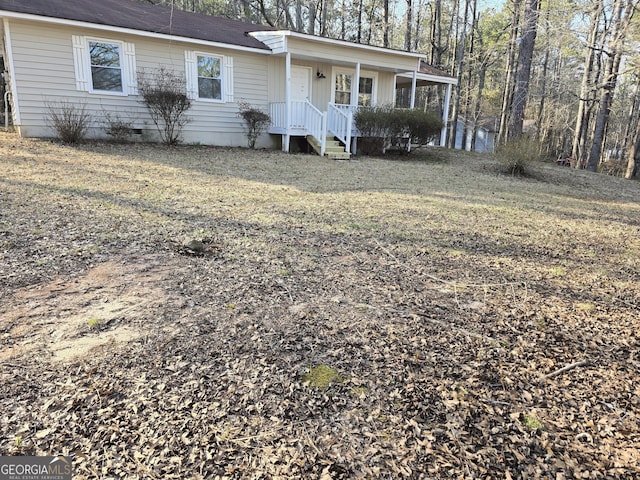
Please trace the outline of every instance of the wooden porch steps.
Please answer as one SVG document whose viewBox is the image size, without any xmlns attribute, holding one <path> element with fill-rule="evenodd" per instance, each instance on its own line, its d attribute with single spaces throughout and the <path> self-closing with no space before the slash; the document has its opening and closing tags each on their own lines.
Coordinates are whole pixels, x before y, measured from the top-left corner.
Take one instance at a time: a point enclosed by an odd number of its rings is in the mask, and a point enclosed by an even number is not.
<svg viewBox="0 0 640 480">
<path fill-rule="evenodd" d="M 338 141 L 332 138 L 327 138 L 325 148 L 325 157 L 336 159 L 343 159 L 347 160 L 351 158 L 351 154 L 345 151 L 345 147 Z M 321 148 L 320 142 L 314 137 L 308 134 L 307 140 L 316 153 L 320 154 Z"/>
</svg>

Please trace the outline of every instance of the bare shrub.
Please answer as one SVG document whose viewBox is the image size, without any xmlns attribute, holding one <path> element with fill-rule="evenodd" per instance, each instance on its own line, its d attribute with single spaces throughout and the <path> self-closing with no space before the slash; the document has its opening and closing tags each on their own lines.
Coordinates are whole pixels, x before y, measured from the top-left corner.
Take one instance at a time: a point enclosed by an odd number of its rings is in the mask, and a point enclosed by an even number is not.
<svg viewBox="0 0 640 480">
<path fill-rule="evenodd" d="M 531 163 L 541 161 L 540 146 L 534 139 L 526 135 L 522 135 L 512 140 L 509 140 L 506 144 L 498 146 L 495 152 L 495 156 L 498 161 L 498 170 L 502 173 L 518 176 L 525 176 L 530 173 L 530 167 Z"/>
<path fill-rule="evenodd" d="M 255 149 L 256 140 L 268 127 L 271 123 L 271 117 L 266 113 L 261 110 L 251 106 L 251 105 L 246 102 L 239 102 L 239 111 L 238 116 L 242 118 L 245 122 L 247 130 L 247 135 L 248 145 L 251 149 Z"/>
<path fill-rule="evenodd" d="M 85 137 L 89 126 L 92 120 L 84 103 L 76 104 L 65 101 L 59 102 L 46 102 L 47 114 L 47 122 L 55 131 L 59 139 L 65 143 L 74 144 L 82 141 Z"/>
<path fill-rule="evenodd" d="M 133 121 L 129 119 L 125 119 L 117 113 L 105 111 L 103 115 L 103 123 L 106 134 L 114 141 L 118 143 L 127 142 L 130 138 L 133 125 Z"/>
<path fill-rule="evenodd" d="M 192 104 L 186 93 L 186 83 L 184 77 L 173 71 L 164 68 L 160 68 L 149 76 L 140 74 L 139 91 L 154 123 L 158 129 L 163 142 L 168 145 L 175 145 L 181 142 L 182 129 L 190 120 L 186 115 Z"/>
</svg>

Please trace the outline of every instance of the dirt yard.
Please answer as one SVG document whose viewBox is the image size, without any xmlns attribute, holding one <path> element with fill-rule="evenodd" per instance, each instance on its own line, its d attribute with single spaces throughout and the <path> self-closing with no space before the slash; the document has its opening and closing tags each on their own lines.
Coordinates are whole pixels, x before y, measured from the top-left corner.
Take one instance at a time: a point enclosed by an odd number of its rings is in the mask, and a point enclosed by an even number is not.
<svg viewBox="0 0 640 480">
<path fill-rule="evenodd" d="M 338 162 L 307 155 L 189 146 L 167 149 L 162 146 L 95 144 L 73 147 L 0 135 L 0 455 L 72 455 L 76 479 L 227 479 L 636 479 L 640 471 L 640 183 L 542 164 L 534 165 L 532 178 L 499 176 L 490 157 L 433 149 L 406 157 Z"/>
</svg>

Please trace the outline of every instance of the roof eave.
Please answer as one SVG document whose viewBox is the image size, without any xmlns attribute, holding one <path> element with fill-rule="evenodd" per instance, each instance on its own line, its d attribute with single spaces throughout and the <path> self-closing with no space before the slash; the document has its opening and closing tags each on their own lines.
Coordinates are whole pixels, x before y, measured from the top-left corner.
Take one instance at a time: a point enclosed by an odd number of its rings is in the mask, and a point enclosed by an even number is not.
<svg viewBox="0 0 640 480">
<path fill-rule="evenodd" d="M 25 13 L 15 12 L 4 10 L 0 10 L 0 18 L 9 18 L 33 21 L 38 21 L 46 23 L 84 28 L 113 32 L 172 41 L 177 41 L 205 46 L 209 46 L 219 48 L 265 54 L 271 54 L 271 50 L 267 48 L 256 48 L 245 46 L 181 36 L 172 35 L 135 29 L 88 22 L 79 21 Z"/>
<path fill-rule="evenodd" d="M 416 73 L 416 79 L 419 80 L 440 84 L 446 84 L 457 85 L 458 81 L 456 78 L 448 76 L 440 76 L 420 73 Z M 412 79 L 413 75 L 413 72 L 403 73 L 397 75 L 404 78 Z"/>
<path fill-rule="evenodd" d="M 250 35 L 259 40 L 261 35 L 274 36 L 279 36 L 295 38 L 319 43 L 336 45 L 345 47 L 354 48 L 362 50 L 373 51 L 381 53 L 397 55 L 416 59 L 418 61 L 427 57 L 425 54 L 410 52 L 369 45 L 350 42 L 349 41 L 316 36 L 289 30 L 281 30 L 273 31 L 257 30 L 259 31 L 249 32 Z"/>
</svg>

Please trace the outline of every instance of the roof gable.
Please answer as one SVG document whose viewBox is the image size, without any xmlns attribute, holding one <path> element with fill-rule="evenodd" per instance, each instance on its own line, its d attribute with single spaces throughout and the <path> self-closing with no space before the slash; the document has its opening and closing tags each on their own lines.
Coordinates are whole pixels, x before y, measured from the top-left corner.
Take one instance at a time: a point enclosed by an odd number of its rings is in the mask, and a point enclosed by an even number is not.
<svg viewBox="0 0 640 480">
<path fill-rule="evenodd" d="M 117 27 L 233 45 L 250 48 L 270 50 L 264 43 L 246 34 L 255 31 L 275 30 L 270 27 L 218 17 L 182 11 L 177 9 L 129 0 L 0 0 L 0 10 L 34 15 Z"/>
</svg>

